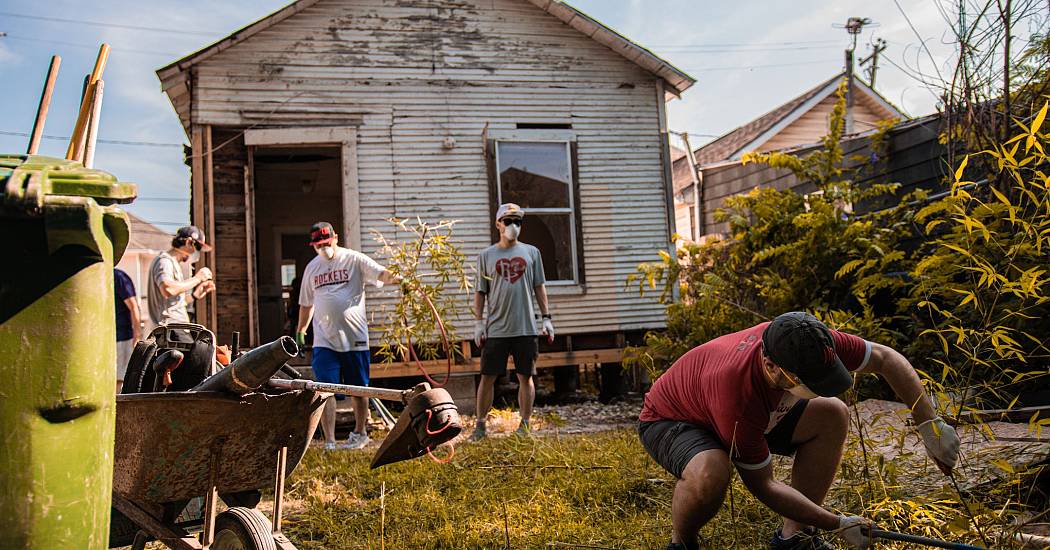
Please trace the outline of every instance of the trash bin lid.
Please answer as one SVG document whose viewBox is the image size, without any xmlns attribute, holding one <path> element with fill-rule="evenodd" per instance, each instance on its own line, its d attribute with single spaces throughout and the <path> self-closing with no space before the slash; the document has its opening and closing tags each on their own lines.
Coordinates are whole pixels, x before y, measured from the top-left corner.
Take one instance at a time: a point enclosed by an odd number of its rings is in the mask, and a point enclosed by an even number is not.
<svg viewBox="0 0 1050 550">
<path fill-rule="evenodd" d="M 3 207 L 40 208 L 43 204 L 43 198 L 48 195 L 61 195 L 91 197 L 101 204 L 131 203 L 137 195 L 137 187 L 134 183 L 121 182 L 112 174 L 99 170 L 86 168 L 79 162 L 49 156 L 0 153 L 0 187 L 3 191 Z"/>
</svg>

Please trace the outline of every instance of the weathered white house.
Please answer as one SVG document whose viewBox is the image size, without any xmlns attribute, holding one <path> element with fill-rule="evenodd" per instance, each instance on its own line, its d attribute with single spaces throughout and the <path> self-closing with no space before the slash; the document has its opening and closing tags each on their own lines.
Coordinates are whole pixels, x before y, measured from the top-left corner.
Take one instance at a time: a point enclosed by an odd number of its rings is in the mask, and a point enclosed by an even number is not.
<svg viewBox="0 0 1050 550">
<path fill-rule="evenodd" d="M 694 80 L 645 49 L 562 2 L 550 0 L 300 0 L 157 72 L 192 142 L 192 217 L 217 247 L 204 261 L 215 271 L 218 291 L 204 309 L 221 342 L 238 330 L 253 346 L 284 334 L 292 281 L 313 255 L 305 237 L 311 223 L 323 218 L 335 224 L 345 245 L 374 254 L 373 229 L 393 234 L 388 217 L 459 220 L 455 233 L 470 256 L 495 240 L 491 219 L 499 202 L 517 201 L 528 212 L 522 238 L 542 251 L 559 339 L 541 355 L 541 366 L 619 361 L 622 346 L 643 331 L 665 325 L 663 306 L 624 288 L 626 276 L 668 246 L 674 223 L 665 103 L 690 87 Z M 395 289 L 370 292 L 370 308 L 378 312 L 395 297 Z M 373 366 L 376 377 L 412 374 L 409 365 Z M 470 334 L 470 297 L 464 294 L 460 334 Z M 456 368 L 468 372 L 478 367 L 476 359 Z"/>
</svg>

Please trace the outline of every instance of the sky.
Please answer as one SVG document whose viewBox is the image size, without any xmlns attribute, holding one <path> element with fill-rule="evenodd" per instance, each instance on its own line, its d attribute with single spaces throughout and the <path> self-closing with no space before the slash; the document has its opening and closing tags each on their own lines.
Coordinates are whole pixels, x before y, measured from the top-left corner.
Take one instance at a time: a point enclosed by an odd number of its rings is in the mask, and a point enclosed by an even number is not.
<svg viewBox="0 0 1050 550">
<path fill-rule="evenodd" d="M 163 1 L 157 0 L 46 0 L 0 0 L 0 147 L 0 151 L 24 153 L 33 121 L 51 55 L 62 55 L 60 74 L 45 129 L 45 136 L 69 137 L 76 117 L 84 75 L 90 72 L 101 41 L 112 46 L 104 77 L 106 84 L 95 166 L 139 185 L 139 198 L 126 209 L 170 232 L 188 222 L 189 171 L 182 161 L 182 145 L 189 141 L 155 75 L 156 70 L 286 5 L 284 0 Z M 936 97 L 896 65 L 933 74 L 950 66 L 956 50 L 938 1 L 951 5 L 950 0 L 797 0 L 790 2 L 742 0 L 570 0 L 572 5 L 649 49 L 698 80 L 680 99 L 670 101 L 668 115 L 672 130 L 689 132 L 694 147 L 745 123 L 800 94 L 844 69 L 843 52 L 849 41 L 842 24 L 851 16 L 868 17 L 874 22 L 858 39 L 857 58 L 868 56 L 872 39 L 883 38 L 888 45 L 878 70 L 876 89 L 912 117 L 935 111 Z M 63 157 L 67 141 L 45 138 L 39 153 Z"/>
</svg>

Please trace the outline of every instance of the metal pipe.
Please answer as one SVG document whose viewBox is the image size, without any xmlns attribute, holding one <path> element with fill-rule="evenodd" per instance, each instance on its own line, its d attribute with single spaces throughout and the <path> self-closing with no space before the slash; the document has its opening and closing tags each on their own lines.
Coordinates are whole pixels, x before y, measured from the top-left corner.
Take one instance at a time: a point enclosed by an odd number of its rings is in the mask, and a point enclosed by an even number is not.
<svg viewBox="0 0 1050 550">
<path fill-rule="evenodd" d="M 263 385 L 290 359 L 296 356 L 299 350 L 293 339 L 286 335 L 277 340 L 256 348 L 235 359 L 226 367 L 194 387 L 191 391 L 225 391 L 242 395 L 254 391 Z"/>
<path fill-rule="evenodd" d="M 876 538 L 906 542 L 937 548 L 942 548 L 952 550 L 985 550 L 981 547 L 961 543 L 957 543 L 926 537 L 874 528 L 870 530 L 870 537 L 874 539 Z"/>
<path fill-rule="evenodd" d="M 399 390 L 318 382 L 306 380 L 269 379 L 269 386 L 280 389 L 303 390 L 307 389 L 317 391 L 360 397 L 375 398 L 390 401 L 405 402 L 410 390 Z"/>
</svg>

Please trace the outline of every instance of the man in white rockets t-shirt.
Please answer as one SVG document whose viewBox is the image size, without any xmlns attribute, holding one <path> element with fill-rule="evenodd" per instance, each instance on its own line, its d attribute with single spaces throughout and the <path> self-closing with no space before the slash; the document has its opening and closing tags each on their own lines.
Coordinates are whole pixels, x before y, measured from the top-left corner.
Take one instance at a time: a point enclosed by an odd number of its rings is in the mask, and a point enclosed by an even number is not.
<svg viewBox="0 0 1050 550">
<path fill-rule="evenodd" d="M 307 266 L 302 277 L 302 284 L 299 298 L 300 312 L 295 341 L 301 346 L 305 344 L 306 330 L 312 319 L 313 335 L 312 369 L 319 382 L 368 386 L 370 359 L 369 353 L 368 328 L 365 312 L 365 284 L 399 283 L 401 279 L 364 254 L 338 246 L 338 236 L 329 222 L 318 222 L 311 227 L 310 244 L 318 255 Z M 346 446 L 350 448 L 362 448 L 370 442 L 367 434 L 368 408 L 367 398 L 353 397 L 355 428 L 348 438 Z M 335 401 L 329 398 L 325 404 L 321 424 L 326 440 L 325 449 L 335 449 Z"/>
</svg>

